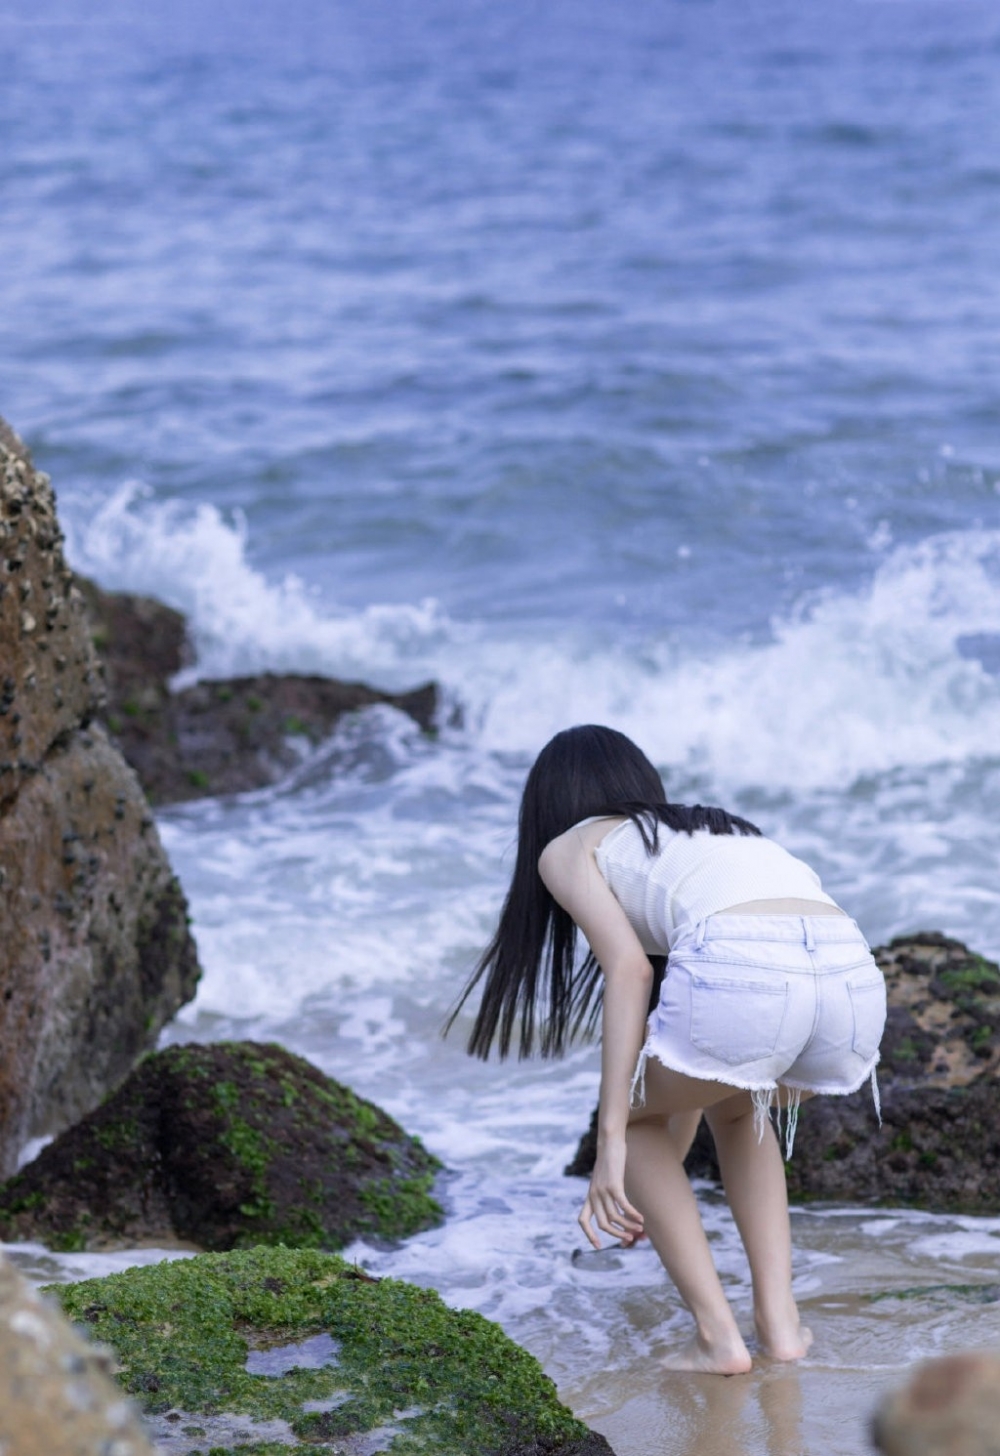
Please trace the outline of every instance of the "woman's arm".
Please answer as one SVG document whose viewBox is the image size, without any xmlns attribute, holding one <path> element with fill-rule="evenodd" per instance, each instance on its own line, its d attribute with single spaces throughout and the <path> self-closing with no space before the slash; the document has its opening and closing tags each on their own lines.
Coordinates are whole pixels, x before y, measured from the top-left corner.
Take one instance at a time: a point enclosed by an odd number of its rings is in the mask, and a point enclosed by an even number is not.
<svg viewBox="0 0 1000 1456">
<path fill-rule="evenodd" d="M 643 1042 L 652 975 L 651 964 L 627 918 L 599 872 L 592 850 L 575 828 L 548 844 L 539 859 L 539 873 L 554 898 L 570 915 L 586 937 L 605 977 L 602 1019 L 602 1070 L 596 1159 L 589 1190 L 579 1221 L 591 1244 L 601 1247 L 592 1225 L 594 1219 L 601 1230 L 629 1244 L 643 1232 L 643 1217 L 627 1200 L 624 1189 L 625 1141 L 631 1080 Z"/>
</svg>

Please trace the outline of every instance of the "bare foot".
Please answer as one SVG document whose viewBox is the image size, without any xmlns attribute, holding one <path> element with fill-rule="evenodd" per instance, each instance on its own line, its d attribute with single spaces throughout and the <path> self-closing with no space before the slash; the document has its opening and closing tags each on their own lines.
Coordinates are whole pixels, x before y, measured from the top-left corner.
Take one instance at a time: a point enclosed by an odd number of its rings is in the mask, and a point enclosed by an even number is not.
<svg viewBox="0 0 1000 1456">
<path fill-rule="evenodd" d="M 734 1375 L 750 1372 L 752 1363 L 749 1352 L 741 1339 L 728 1345 L 711 1345 L 696 1335 L 687 1345 L 663 1358 L 661 1364 L 666 1370 L 673 1371 L 707 1373 L 723 1375 Z"/>
<path fill-rule="evenodd" d="M 813 1343 L 813 1336 L 810 1330 L 797 1322 L 786 1329 L 768 1334 L 759 1323 L 757 1329 L 761 1353 L 776 1361 L 793 1361 L 803 1358 Z"/>
</svg>

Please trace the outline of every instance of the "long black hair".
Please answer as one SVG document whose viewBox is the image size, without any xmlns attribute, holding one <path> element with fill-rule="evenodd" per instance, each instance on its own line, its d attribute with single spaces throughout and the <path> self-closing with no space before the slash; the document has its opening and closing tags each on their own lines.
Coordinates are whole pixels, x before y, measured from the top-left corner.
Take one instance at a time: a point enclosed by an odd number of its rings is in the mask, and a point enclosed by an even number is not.
<svg viewBox="0 0 1000 1456">
<path fill-rule="evenodd" d="M 627 816 L 637 827 L 649 854 L 657 852 L 659 825 L 690 834 L 704 828 L 714 835 L 761 834 L 755 825 L 720 808 L 668 804 L 660 775 L 642 751 L 622 733 L 601 725 L 582 725 L 559 732 L 540 753 L 527 777 L 520 807 L 515 868 L 496 931 L 446 1024 L 447 1032 L 473 989 L 484 981 L 480 1005 L 468 1044 L 469 1053 L 485 1059 L 496 1039 L 501 1059 L 508 1055 L 516 1025 L 520 1022 L 519 1057 L 527 1057 L 537 1048 L 544 1057 L 561 1055 L 574 1036 L 593 1034 L 600 1013 L 602 974 L 592 953 L 577 965 L 577 927 L 568 913 L 554 900 L 538 873 L 538 860 L 546 844 L 586 817 Z M 650 1006 L 658 999 L 666 957 L 650 956 L 655 976 Z"/>
</svg>

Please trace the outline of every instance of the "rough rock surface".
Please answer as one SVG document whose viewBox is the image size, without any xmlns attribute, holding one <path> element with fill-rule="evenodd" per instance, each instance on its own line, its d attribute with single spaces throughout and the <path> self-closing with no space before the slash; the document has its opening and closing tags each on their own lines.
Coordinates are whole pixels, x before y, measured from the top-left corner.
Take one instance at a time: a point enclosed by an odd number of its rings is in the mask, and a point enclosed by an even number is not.
<svg viewBox="0 0 1000 1456">
<path fill-rule="evenodd" d="M 172 1436 L 171 1450 L 227 1456 L 248 1441 L 265 1442 L 269 1456 L 288 1450 L 307 1456 L 368 1452 L 389 1447 L 442 1456 L 614 1456 L 606 1441 L 577 1421 L 557 1399 L 555 1388 L 534 1360 L 489 1321 L 470 1311 L 448 1309 L 435 1292 L 388 1279 L 377 1280 L 333 1255 L 277 1248 L 259 1249 L 161 1264 L 51 1290 L 71 1316 L 113 1347 L 120 1364 L 119 1380 L 144 1406 L 155 1436 Z"/>
<path fill-rule="evenodd" d="M 37 1239 L 55 1248 L 70 1249 L 176 1243 L 217 1250 L 263 1243 L 334 1249 L 356 1236 L 402 1237 L 440 1222 L 443 1213 L 428 1192 L 439 1162 L 372 1103 L 362 1100 L 304 1060 L 275 1045 L 239 1042 L 175 1046 L 147 1057 L 109 1100 L 55 1141 L 0 1190 L 0 1238 Z"/>
<path fill-rule="evenodd" d="M 126 1456 L 153 1456 L 153 1448 L 142 1428 L 138 1414 L 111 1377 L 108 1355 L 83 1341 L 57 1309 L 42 1301 L 29 1283 L 0 1254 L 0 1450 L 7 1456 Z"/>
<path fill-rule="evenodd" d="M 40 767 L 55 742 L 68 736 L 95 714 L 101 699 L 100 671 L 86 628 L 83 604 L 62 554 L 62 538 L 48 476 L 35 471 L 26 448 L 4 421 L 0 420 L 0 664 L 0 806 L 10 803 L 20 788 Z"/>
<path fill-rule="evenodd" d="M 1000 1451 L 1000 1351 L 971 1351 L 953 1354 L 921 1364 L 912 1373 L 904 1386 L 883 1398 L 872 1421 L 872 1437 L 882 1456 L 997 1456 Z"/>
<path fill-rule="evenodd" d="M 366 685 L 317 676 L 264 674 L 225 680 L 203 680 L 174 694 L 169 679 L 195 659 L 182 614 L 150 598 L 102 591 L 91 582 L 80 580 L 94 641 L 101 657 L 108 692 L 104 718 L 153 803 L 172 802 L 263 787 L 277 780 L 302 760 L 296 741 L 314 746 L 329 736 L 341 717 L 360 708 L 384 703 L 410 715 L 425 732 L 433 729 L 439 696 L 433 682 L 402 694 L 382 692 Z"/>
<path fill-rule="evenodd" d="M 889 1011 L 879 1070 L 883 1126 L 878 1127 L 868 1086 L 847 1097 L 822 1097 L 803 1103 L 793 1156 L 787 1166 L 789 1193 L 794 1200 L 822 1200 L 922 1206 L 932 1210 L 995 1213 L 1000 1201 L 1000 967 L 935 931 L 896 939 L 873 952 L 886 977 Z M 703 1122 L 686 1165 L 692 1175 L 718 1179 L 718 1166 L 710 1134 Z M 593 1165 L 593 1144 L 585 1137 L 567 1171 L 586 1177 Z"/>
<path fill-rule="evenodd" d="M 0 421 L 0 977 L 0 1177 L 10 1172 L 27 1138 L 56 1132 L 117 1084 L 179 1006 L 192 996 L 199 971 L 182 895 L 167 863 L 138 781 L 93 717 L 100 703 L 100 678 L 80 595 L 65 564 L 51 487 L 14 434 Z"/>
</svg>

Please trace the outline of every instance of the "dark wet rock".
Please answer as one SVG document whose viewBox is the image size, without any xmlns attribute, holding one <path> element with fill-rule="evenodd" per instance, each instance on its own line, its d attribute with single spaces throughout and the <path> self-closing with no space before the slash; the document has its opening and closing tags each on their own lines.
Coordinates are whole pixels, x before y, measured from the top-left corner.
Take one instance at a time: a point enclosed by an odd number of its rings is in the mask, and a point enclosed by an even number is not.
<svg viewBox="0 0 1000 1456">
<path fill-rule="evenodd" d="M 374 705 L 388 705 L 409 715 L 426 732 L 433 730 L 438 709 L 438 690 L 432 682 L 405 693 L 384 692 L 364 684 L 311 675 L 269 673 L 224 680 L 202 680 L 178 692 L 171 692 L 170 679 L 195 660 L 183 615 L 150 598 L 104 591 L 91 582 L 81 581 L 94 643 L 101 655 L 108 696 L 103 716 L 153 803 L 159 804 L 260 788 L 277 781 L 302 761 L 302 746 L 314 747 L 328 738 L 343 716 Z"/>
<path fill-rule="evenodd" d="M 377 1107 L 277 1045 L 236 1042 L 175 1046 L 145 1058 L 109 1100 L 43 1150 L 37 1158 L 0 1189 L 0 1238 L 37 1240 L 64 1249 L 176 1243 L 217 1250 L 263 1243 L 334 1249 L 356 1236 L 402 1237 L 438 1223 L 443 1213 L 429 1192 L 439 1162 Z"/>
<path fill-rule="evenodd" d="M 313 676 L 261 674 L 254 676 L 216 681 L 202 681 L 174 696 L 165 715 L 173 754 L 169 761 L 162 749 L 162 735 L 154 762 L 136 746 L 136 765 L 142 775 L 148 764 L 148 791 L 155 802 L 168 802 L 259 788 L 276 781 L 302 762 L 301 744 L 314 747 L 329 736 L 343 716 L 374 705 L 387 705 L 408 714 L 426 732 L 433 728 L 438 694 L 433 683 L 402 694 L 382 692 L 366 685 Z"/>
<path fill-rule="evenodd" d="M 206 1255 L 51 1289 L 69 1315 L 115 1349 L 121 1385 L 144 1406 L 154 1436 L 174 1438 L 187 1428 L 191 1436 L 170 1449 L 189 1452 L 206 1449 L 227 1456 L 247 1440 L 267 1440 L 271 1455 L 293 1450 L 358 1452 L 386 1449 L 393 1436 L 430 1456 L 611 1456 L 611 1448 L 560 1405 L 553 1385 L 536 1362 L 489 1321 L 470 1311 L 448 1309 L 434 1291 L 371 1276 L 332 1255 L 300 1250 L 259 1248 L 232 1254 Z"/>
<path fill-rule="evenodd" d="M 995 1083 L 981 1081 L 965 1087 L 920 1089 L 889 1084 L 882 1096 L 882 1129 L 876 1126 L 870 1103 L 861 1097 L 820 1099 L 803 1109 L 793 1158 L 788 1165 L 789 1196 L 796 1201 L 821 1200 L 919 1206 L 935 1211 L 995 1213 L 1000 1204 L 1000 1101 Z"/>
<path fill-rule="evenodd" d="M 882 1456 L 993 1456 L 1000 1451 L 1000 1351 L 979 1350 L 956 1353 L 922 1363 L 909 1376 L 905 1384 L 882 1399 L 872 1421 L 872 1439 Z"/>
<path fill-rule="evenodd" d="M 0 795 L 0 1176 L 10 1174 L 27 1139 L 54 1133 L 96 1104 L 121 1079 L 182 1003 L 193 996 L 199 969 L 182 895 L 166 859 L 137 778 L 94 718 L 102 701 L 101 680 L 80 595 L 65 562 L 49 478 L 35 471 L 23 443 L 0 421 Z"/>
<path fill-rule="evenodd" d="M 104 688 L 103 721 L 122 744 L 128 761 L 139 771 L 132 748 L 133 740 L 144 741 L 137 728 L 148 720 L 153 723 L 170 702 L 170 680 L 184 668 L 193 664 L 195 656 L 183 614 L 152 597 L 105 591 L 87 577 L 75 577 L 84 605 L 92 643 L 98 656 Z"/>
<path fill-rule="evenodd" d="M 108 1352 L 85 1342 L 58 1309 L 40 1299 L 38 1293 L 0 1253 L 0 1450 L 7 1456 L 153 1456 L 153 1449 L 143 1430 L 138 1412 L 111 1378 L 112 1362 Z"/>
<path fill-rule="evenodd" d="M 936 931 L 898 938 L 873 952 L 886 977 L 889 1012 L 879 1072 L 883 1124 L 879 1130 L 868 1085 L 848 1097 L 817 1097 L 802 1105 L 793 1157 L 787 1165 L 789 1194 L 793 1199 L 912 1205 L 939 1211 L 996 1213 L 1000 1202 L 1000 967 Z M 703 1122 L 686 1164 L 689 1174 L 718 1180 L 719 1170 L 711 1137 Z M 568 1171 L 587 1177 L 593 1165 L 593 1144 L 584 1139 Z"/>
</svg>

